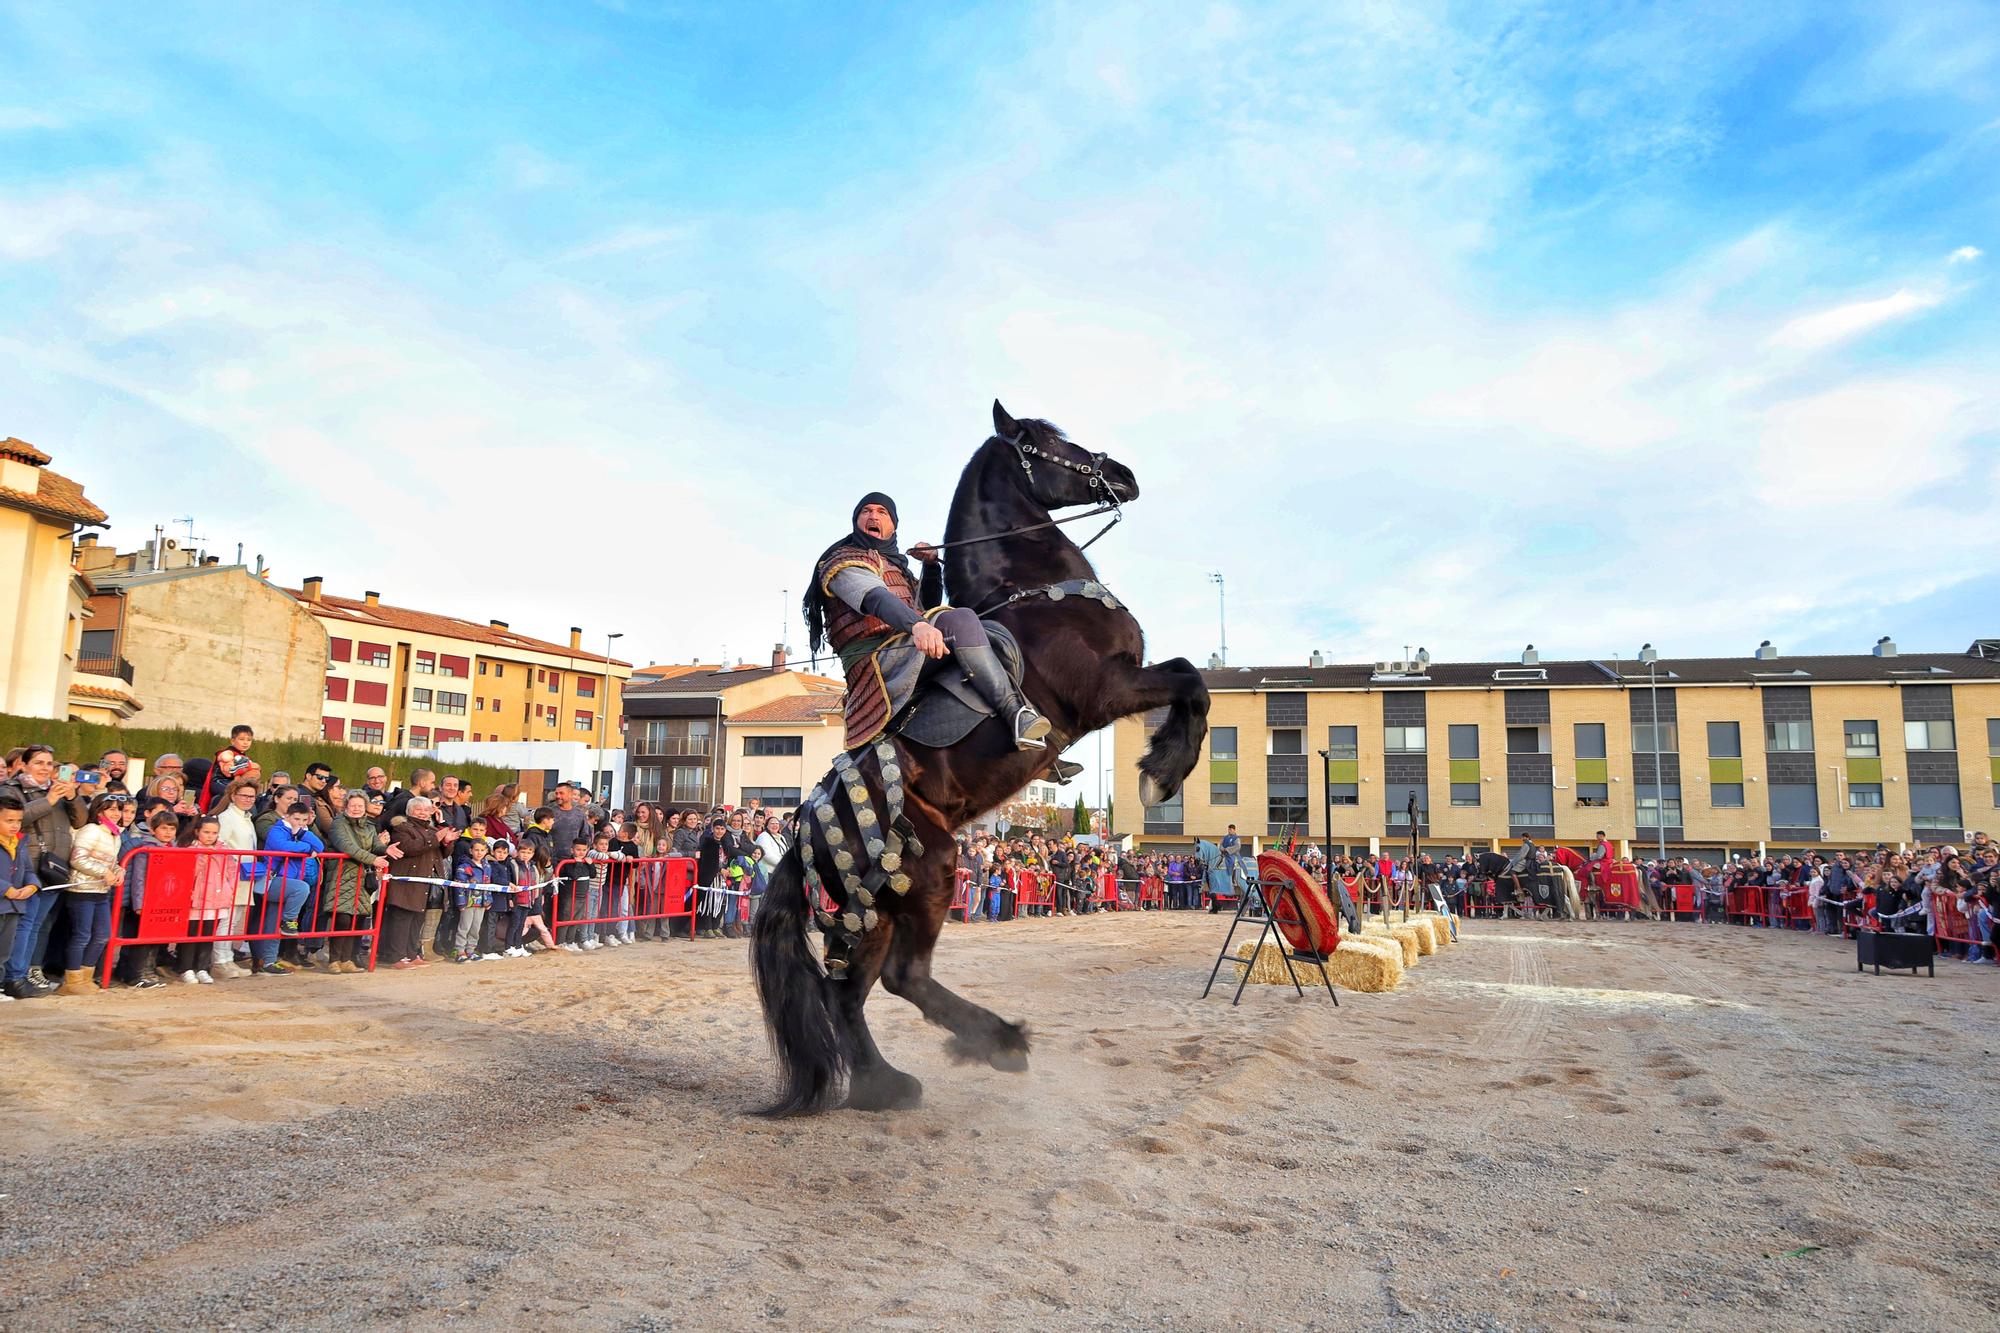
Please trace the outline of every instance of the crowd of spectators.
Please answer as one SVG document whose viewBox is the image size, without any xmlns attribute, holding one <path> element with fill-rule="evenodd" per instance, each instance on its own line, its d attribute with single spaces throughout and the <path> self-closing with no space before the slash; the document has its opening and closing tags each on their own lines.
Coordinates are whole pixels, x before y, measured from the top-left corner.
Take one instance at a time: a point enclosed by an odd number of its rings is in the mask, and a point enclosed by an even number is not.
<svg viewBox="0 0 2000 1333">
<path fill-rule="evenodd" d="M 570 783 L 558 784 L 546 806 L 531 806 L 513 784 L 479 796 L 461 779 L 417 768 L 400 787 L 373 765 L 350 787 L 326 763 L 309 763 L 300 774 L 261 771 L 250 727 L 240 727 L 213 757 L 156 756 L 141 784 L 126 753 L 113 749 L 89 764 L 63 763 L 48 745 L 31 745 L 8 752 L 0 778 L 0 1002 L 87 991 L 101 985 L 115 909 L 121 940 L 139 938 L 149 879 L 186 894 L 185 940 L 120 947 L 114 981 L 139 989 L 313 970 L 342 974 L 364 970 L 367 961 L 399 969 L 621 947 L 678 932 L 708 938 L 743 934 L 765 884 L 791 844 L 791 815 L 746 809 L 607 808 Z M 623 865 L 661 856 L 685 856 L 696 861 L 695 887 L 682 903 L 667 904 L 659 865 Z M 167 849 L 212 849 L 164 858 Z"/>
</svg>

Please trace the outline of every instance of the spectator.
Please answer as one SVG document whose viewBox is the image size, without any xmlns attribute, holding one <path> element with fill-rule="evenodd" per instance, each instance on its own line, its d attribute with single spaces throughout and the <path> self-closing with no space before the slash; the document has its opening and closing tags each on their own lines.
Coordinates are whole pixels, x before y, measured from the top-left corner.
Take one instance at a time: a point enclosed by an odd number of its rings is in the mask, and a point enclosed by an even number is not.
<svg viewBox="0 0 2000 1333">
<path fill-rule="evenodd" d="M 88 796 L 78 782 L 58 779 L 56 758 L 50 746 L 32 744 L 23 750 L 16 775 L 4 785 L 21 801 L 24 811 L 24 833 L 30 870 L 42 889 L 31 899 L 19 925 L 13 951 L 6 965 L 5 982 L 17 998 L 43 995 L 54 989 L 42 967 L 64 888 L 71 881 L 70 864 L 73 835 L 88 819 Z"/>
<path fill-rule="evenodd" d="M 377 953 L 377 962 L 402 970 L 428 965 L 423 956 L 423 927 L 432 901 L 440 895 L 441 885 L 422 882 L 447 879 L 447 869 L 435 803 L 428 795 L 413 795 L 389 824 L 390 845 L 398 850 L 397 860 L 383 890 L 384 897 L 382 934 Z"/>
<path fill-rule="evenodd" d="M 69 929 L 61 991 L 65 994 L 88 994 L 95 986 L 93 974 L 110 937 L 110 894 L 123 878 L 118 856 L 122 830 L 117 818 L 126 798 L 118 793 L 101 793 L 89 803 L 86 825 L 76 832 L 72 845 L 71 882 L 63 894 Z"/>
<path fill-rule="evenodd" d="M 372 917 L 376 898 L 371 883 L 377 874 L 388 874 L 400 852 L 389 845 L 389 831 L 377 828 L 368 817 L 369 796 L 361 790 L 347 794 L 341 817 L 335 821 L 331 848 L 349 859 L 336 864 L 331 886 L 321 909 L 334 932 L 355 932 Z M 357 939 L 354 934 L 343 934 L 329 939 L 330 972 L 349 975 L 362 970 L 353 962 Z"/>
<path fill-rule="evenodd" d="M 469 849 L 468 859 L 454 872 L 454 892 L 459 914 L 453 962 L 464 963 L 499 958 L 498 954 L 483 954 L 479 948 L 484 920 L 488 907 L 488 886 L 492 881 L 492 873 L 487 865 L 488 845 L 482 831 L 468 834 L 465 841 Z"/>
<path fill-rule="evenodd" d="M 437 787 L 437 779 L 433 770 L 419 768 L 412 771 L 407 785 L 397 789 L 385 798 L 383 810 L 385 826 L 392 826 L 397 819 L 403 816 L 410 802 L 419 797 L 430 798 Z"/>
<path fill-rule="evenodd" d="M 572 784 L 566 782 L 558 784 L 553 795 L 554 809 L 551 829 L 556 847 L 570 847 L 580 838 L 589 846 L 591 832 L 589 813 L 580 802 L 576 789 Z"/>
<path fill-rule="evenodd" d="M 252 966 L 257 972 L 283 974 L 301 965 L 296 943 L 302 915 L 309 907 L 320 880 L 322 854 L 327 850 L 314 827 L 312 802 L 295 792 L 259 841 L 264 851 L 283 855 L 266 861 L 261 881 L 265 894 L 258 917 L 258 934 L 278 934 L 281 938 L 252 942 Z M 279 957 L 287 943 L 292 947 L 292 958 Z"/>
<path fill-rule="evenodd" d="M 125 780 L 129 770 L 129 756 L 122 750 L 113 749 L 103 752 L 97 764 L 104 790 L 130 795 Z"/>
<path fill-rule="evenodd" d="M 32 873 L 23 826 L 25 811 L 18 794 L 11 790 L 0 790 L 0 961 L 11 957 L 15 940 L 30 901 L 38 894 L 39 886 Z M 0 990 L 5 1002 L 35 996 L 15 995 L 13 985 Z"/>
<path fill-rule="evenodd" d="M 580 917 L 589 914 L 589 900 L 595 872 L 589 861 L 589 844 L 579 838 L 572 841 L 565 862 L 556 870 L 558 897 L 558 938 L 562 949 L 571 952 L 583 952 L 584 928 L 576 923 Z"/>
<path fill-rule="evenodd" d="M 524 842 L 514 848 L 515 871 L 514 882 L 515 917 L 516 925 L 513 940 L 518 957 L 529 953 L 529 946 L 539 940 L 539 947 L 545 951 L 557 949 L 557 943 L 544 921 L 544 904 L 548 895 L 540 883 L 546 876 L 547 867 L 538 862 L 531 847 Z"/>
</svg>

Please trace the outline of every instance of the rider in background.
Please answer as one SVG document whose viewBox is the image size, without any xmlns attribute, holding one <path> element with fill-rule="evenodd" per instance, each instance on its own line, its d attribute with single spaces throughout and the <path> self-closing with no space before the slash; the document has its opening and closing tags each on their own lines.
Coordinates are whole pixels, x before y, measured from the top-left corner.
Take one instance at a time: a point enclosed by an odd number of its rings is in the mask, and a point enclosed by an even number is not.
<svg viewBox="0 0 2000 1333">
<path fill-rule="evenodd" d="M 1021 697 L 988 638 L 987 627 L 971 609 L 942 607 L 942 578 L 936 549 L 922 543 L 911 551 L 924 565 L 921 590 L 896 540 L 897 510 L 892 498 L 872 491 L 854 506 L 851 531 L 821 554 L 804 605 L 810 645 L 815 652 L 829 642 L 842 661 L 848 683 L 844 711 L 846 749 L 853 750 L 877 740 L 943 658 L 950 654 L 971 686 L 1009 727 L 1017 749 L 1044 750 L 1051 723 Z"/>
</svg>

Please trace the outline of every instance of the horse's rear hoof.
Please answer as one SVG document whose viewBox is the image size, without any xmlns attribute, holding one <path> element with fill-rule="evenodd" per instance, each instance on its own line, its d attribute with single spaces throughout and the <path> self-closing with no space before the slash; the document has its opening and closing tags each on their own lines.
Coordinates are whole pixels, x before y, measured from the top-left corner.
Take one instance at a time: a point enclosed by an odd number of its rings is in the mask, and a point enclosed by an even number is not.
<svg viewBox="0 0 2000 1333">
<path fill-rule="evenodd" d="M 1028 1055 L 1025 1050 L 994 1050 L 988 1057 L 988 1062 L 993 1069 L 1004 1072 L 1025 1072 L 1029 1069 Z"/>
<path fill-rule="evenodd" d="M 852 1079 L 844 1108 L 853 1110 L 874 1112 L 917 1108 L 923 1104 L 923 1086 L 920 1080 L 900 1071 L 886 1068 L 866 1076 L 857 1076 Z"/>
</svg>

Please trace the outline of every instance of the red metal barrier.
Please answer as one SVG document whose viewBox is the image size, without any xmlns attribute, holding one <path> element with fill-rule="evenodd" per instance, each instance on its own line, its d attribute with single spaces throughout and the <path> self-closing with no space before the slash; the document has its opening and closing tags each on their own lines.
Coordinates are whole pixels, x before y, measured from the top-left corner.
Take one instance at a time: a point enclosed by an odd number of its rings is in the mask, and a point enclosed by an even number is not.
<svg viewBox="0 0 2000 1333">
<path fill-rule="evenodd" d="M 699 893 L 695 888 L 697 862 L 690 857 L 658 856 L 600 861 L 566 858 L 557 864 L 550 896 L 549 931 L 556 936 L 561 928 L 687 919 L 692 937 Z M 565 868 L 582 865 L 604 870 L 605 881 L 599 892 L 599 911 L 589 913 L 586 881 L 572 887 L 564 875 Z M 733 898 L 727 900 L 732 906 L 746 900 Z"/>
<path fill-rule="evenodd" d="M 1092 901 L 1110 911 L 1122 910 L 1126 905 L 1120 897 L 1117 874 L 1111 871 L 1101 871 L 1098 875 L 1098 891 Z"/>
<path fill-rule="evenodd" d="M 374 970 L 385 898 L 376 871 L 357 866 L 341 853 L 250 852 L 223 846 L 168 847 L 155 845 L 135 847 L 123 858 L 110 905 L 110 935 L 105 948 L 102 987 L 109 988 L 120 948 L 165 945 L 207 947 L 213 944 L 294 939 L 369 939 L 366 970 Z M 373 904 L 368 914 L 339 914 L 359 917 L 349 929 L 333 929 L 331 912 L 322 927 L 322 904 L 329 899 L 328 881 L 345 873 L 372 883 Z M 306 862 L 313 863 L 312 884 L 296 918 L 301 924 L 296 936 L 283 932 L 281 910 L 256 905 L 276 884 L 281 904 L 286 881 L 304 878 Z M 144 894 L 133 931 L 127 934 L 124 904 L 135 866 L 140 866 Z M 273 921 L 269 930 L 249 930 L 259 916 Z M 245 912 L 244 929 L 234 928 L 235 913 Z M 248 904 L 237 904 L 247 882 Z M 192 933 L 198 921 L 205 933 Z M 342 894 L 330 894 L 336 904 Z"/>
<path fill-rule="evenodd" d="M 953 897 L 947 915 L 953 912 L 959 913 L 957 919 L 962 922 L 969 920 L 973 913 L 971 909 L 972 871 L 961 867 L 955 874 Z"/>
<path fill-rule="evenodd" d="M 1140 881 L 1139 898 L 1139 907 L 1144 910 L 1150 907 L 1155 910 L 1164 910 L 1166 903 L 1166 882 L 1163 877 L 1156 875 L 1144 876 Z"/>
</svg>

